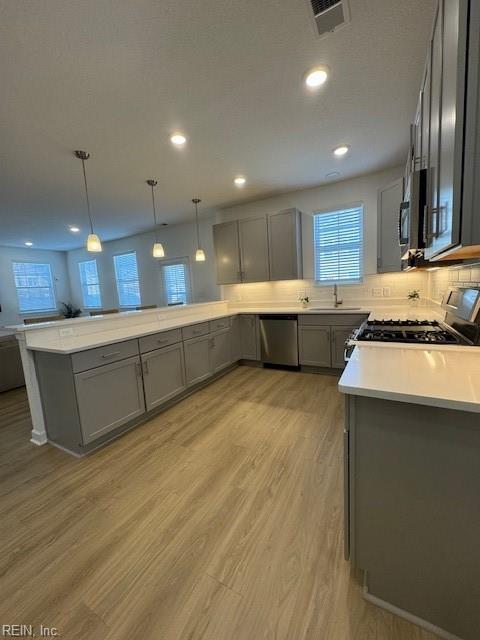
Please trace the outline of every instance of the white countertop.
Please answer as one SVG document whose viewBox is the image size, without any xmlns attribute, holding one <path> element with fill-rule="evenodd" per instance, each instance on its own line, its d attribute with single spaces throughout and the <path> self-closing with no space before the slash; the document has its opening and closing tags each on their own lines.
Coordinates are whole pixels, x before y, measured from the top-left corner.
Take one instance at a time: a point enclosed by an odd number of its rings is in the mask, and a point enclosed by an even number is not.
<svg viewBox="0 0 480 640">
<path fill-rule="evenodd" d="M 439 346 L 426 348 L 422 345 L 369 345 L 357 345 L 339 381 L 339 390 L 343 393 L 453 409 L 480 413 L 480 347 Z"/>
</svg>

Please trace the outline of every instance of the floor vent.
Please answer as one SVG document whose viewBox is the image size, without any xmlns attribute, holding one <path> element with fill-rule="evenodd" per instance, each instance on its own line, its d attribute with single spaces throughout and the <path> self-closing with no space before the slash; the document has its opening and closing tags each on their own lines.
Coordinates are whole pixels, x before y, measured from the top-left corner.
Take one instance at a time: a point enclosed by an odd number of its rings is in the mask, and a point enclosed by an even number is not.
<svg viewBox="0 0 480 640">
<path fill-rule="evenodd" d="M 324 36 L 341 28 L 350 21 L 350 13 L 348 4 L 348 0 L 308 0 L 313 12 L 317 32 L 319 36 Z"/>
</svg>

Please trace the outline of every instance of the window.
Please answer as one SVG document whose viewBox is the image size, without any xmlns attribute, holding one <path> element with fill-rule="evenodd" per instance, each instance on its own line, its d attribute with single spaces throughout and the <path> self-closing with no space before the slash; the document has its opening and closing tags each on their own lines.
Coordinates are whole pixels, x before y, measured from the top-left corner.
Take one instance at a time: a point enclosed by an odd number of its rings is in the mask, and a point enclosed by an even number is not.
<svg viewBox="0 0 480 640">
<path fill-rule="evenodd" d="M 363 207 L 359 206 L 330 212 L 314 214 L 314 275 L 317 282 L 326 284 L 333 283 L 353 283 L 362 281 L 363 271 Z"/>
<path fill-rule="evenodd" d="M 85 261 L 79 263 L 80 280 L 84 307 L 89 308 L 97 308 L 101 307 L 101 297 L 98 273 L 97 268 L 97 262 L 96 259 Z"/>
<path fill-rule="evenodd" d="M 121 307 L 133 307 L 141 304 L 140 287 L 137 263 L 136 252 L 131 252 L 114 256 L 114 263 L 119 303 Z"/>
<path fill-rule="evenodd" d="M 167 305 L 183 304 L 188 304 L 190 297 L 189 274 L 189 265 L 187 259 L 180 259 L 169 262 L 163 262 L 161 266 L 166 302 Z"/>
<path fill-rule="evenodd" d="M 51 311 L 56 309 L 54 290 L 50 264 L 23 262 L 13 262 L 13 272 L 20 312 Z"/>
</svg>

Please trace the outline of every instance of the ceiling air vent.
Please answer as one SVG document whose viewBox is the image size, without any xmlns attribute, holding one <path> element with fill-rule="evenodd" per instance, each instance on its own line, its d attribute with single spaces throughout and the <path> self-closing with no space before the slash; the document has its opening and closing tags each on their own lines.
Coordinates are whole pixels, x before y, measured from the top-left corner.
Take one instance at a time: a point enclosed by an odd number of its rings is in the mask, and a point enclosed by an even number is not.
<svg viewBox="0 0 480 640">
<path fill-rule="evenodd" d="M 350 13 L 348 4 L 348 0 L 308 0 L 313 12 L 317 32 L 319 36 L 324 36 L 339 29 L 350 21 Z"/>
</svg>

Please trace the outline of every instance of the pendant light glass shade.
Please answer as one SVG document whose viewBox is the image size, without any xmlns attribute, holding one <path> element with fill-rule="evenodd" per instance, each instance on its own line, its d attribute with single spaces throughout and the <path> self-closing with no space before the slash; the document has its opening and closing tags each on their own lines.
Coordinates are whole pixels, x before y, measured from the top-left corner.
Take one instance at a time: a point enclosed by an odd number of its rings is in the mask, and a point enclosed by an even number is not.
<svg viewBox="0 0 480 640">
<path fill-rule="evenodd" d="M 87 247 L 86 247 L 88 252 L 100 252 L 102 251 L 102 247 L 100 239 L 96 234 L 92 233 L 88 235 L 87 242 Z"/>
<path fill-rule="evenodd" d="M 164 247 L 163 247 L 162 243 L 156 242 L 155 242 L 153 246 L 152 255 L 156 258 L 161 258 L 165 257 Z"/>
<path fill-rule="evenodd" d="M 152 250 L 152 256 L 155 258 L 161 258 L 165 257 L 165 253 L 164 248 L 162 243 L 158 241 L 157 228 L 156 208 L 155 203 L 154 187 L 156 187 L 158 183 L 155 179 L 150 179 L 146 181 L 151 188 L 152 202 L 153 216 L 154 220 L 155 240 Z"/>
<path fill-rule="evenodd" d="M 195 207 L 196 234 L 197 238 L 197 248 L 195 256 L 195 261 L 200 262 L 204 262 L 206 259 L 205 251 L 201 248 L 200 243 L 199 225 L 198 218 L 198 204 L 202 201 L 198 198 L 193 198 L 191 203 L 194 203 Z"/>
<path fill-rule="evenodd" d="M 82 150 L 75 150 L 74 155 L 82 161 L 82 165 L 86 200 L 88 216 L 89 219 L 90 233 L 87 238 L 87 242 L 86 247 L 88 252 L 102 252 L 102 247 L 101 242 L 97 234 L 94 233 L 93 223 L 90 205 L 85 165 L 85 161 L 89 159 L 91 155 L 87 152 Z"/>
</svg>

